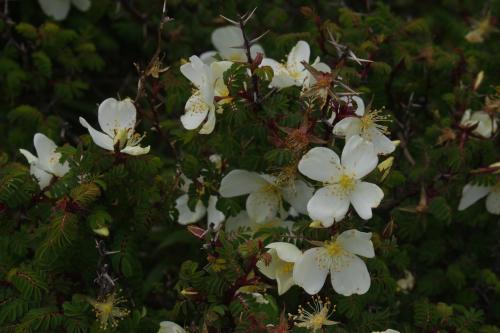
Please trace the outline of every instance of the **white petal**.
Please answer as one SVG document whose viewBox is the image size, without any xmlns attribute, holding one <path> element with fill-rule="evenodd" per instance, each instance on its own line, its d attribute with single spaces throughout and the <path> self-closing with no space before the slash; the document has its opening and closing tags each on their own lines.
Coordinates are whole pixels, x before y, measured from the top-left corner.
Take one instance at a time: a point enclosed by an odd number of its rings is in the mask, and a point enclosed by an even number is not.
<svg viewBox="0 0 500 333">
<path fill-rule="evenodd" d="M 70 170 L 69 163 L 66 161 L 62 164 L 59 162 L 61 155 L 60 153 L 57 153 L 53 155 L 52 161 L 51 170 L 50 170 L 55 176 L 60 177 L 64 176 Z"/>
<path fill-rule="evenodd" d="M 275 242 L 267 245 L 266 248 L 273 249 L 276 251 L 278 257 L 282 260 L 288 262 L 296 262 L 302 254 L 302 253 L 294 244 L 283 242 Z"/>
<path fill-rule="evenodd" d="M 31 165 L 30 170 L 30 174 L 34 176 L 37 180 L 40 188 L 42 190 L 48 186 L 51 182 L 53 175 L 49 173 L 44 170 L 39 168 L 35 165 Z"/>
<path fill-rule="evenodd" d="M 334 222 L 342 220 L 347 212 L 349 207 L 349 201 L 347 197 L 339 194 L 340 192 L 338 185 L 329 185 L 331 186 L 323 187 L 316 192 L 308 203 L 307 208 L 309 216 L 314 220 L 319 220 L 324 227 L 330 227 Z"/>
<path fill-rule="evenodd" d="M 360 117 L 364 115 L 365 111 L 365 106 L 364 102 L 362 98 L 354 95 L 355 96 L 342 96 L 340 99 L 346 102 L 349 106 L 353 106 L 355 104 L 352 102 L 355 102 L 356 106 L 355 114 Z"/>
<path fill-rule="evenodd" d="M 500 215 L 500 187 L 496 186 L 495 189 L 491 191 L 486 200 L 486 205 L 487 211 L 491 213 L 491 214 Z"/>
<path fill-rule="evenodd" d="M 277 269 L 281 266 L 282 262 L 277 255 L 277 254 L 276 250 L 272 249 L 267 252 L 271 255 L 271 260 L 266 266 L 266 264 L 263 260 L 259 260 L 256 265 L 263 274 L 267 277 L 271 279 L 275 279 L 276 275 Z"/>
<path fill-rule="evenodd" d="M 471 115 L 471 109 L 468 109 L 463 113 L 462 118 L 460 122 L 460 125 L 464 126 L 468 126 L 473 125 L 470 123 Z"/>
<path fill-rule="evenodd" d="M 293 273 L 293 278 L 296 284 L 302 287 L 308 294 L 313 295 L 317 293 L 322 289 L 329 271 L 329 259 L 325 249 L 318 247 L 316 248 L 312 248 L 304 252 L 304 253 L 297 261 L 294 266 Z"/>
<path fill-rule="evenodd" d="M 187 101 L 185 107 L 185 114 L 181 116 L 180 120 L 185 129 L 192 130 L 198 128 L 203 122 L 207 117 L 210 110 L 210 105 L 204 102 L 200 93 L 194 93 Z"/>
<path fill-rule="evenodd" d="M 208 118 L 207 116 L 206 121 L 201 128 L 199 132 L 201 134 L 208 134 L 212 133 L 215 127 L 216 121 L 216 117 L 214 109 L 210 109 L 208 113 Z"/>
<path fill-rule="evenodd" d="M 298 170 L 304 175 L 314 180 L 325 182 L 334 182 L 339 178 L 341 169 L 339 156 L 332 150 L 324 147 L 315 147 L 308 151 L 301 159 L 298 165 Z"/>
<path fill-rule="evenodd" d="M 39 0 L 39 3 L 44 13 L 49 16 L 58 21 L 63 20 L 67 17 L 70 9 L 70 0 Z"/>
<path fill-rule="evenodd" d="M 356 117 L 346 117 L 338 122 L 334 127 L 333 130 L 333 134 L 343 137 L 345 136 L 347 139 L 354 135 L 359 135 L 361 132 L 361 122 L 360 118 Z"/>
<path fill-rule="evenodd" d="M 295 282 L 293 278 L 293 273 L 285 270 L 284 270 L 282 265 L 276 272 L 276 278 L 278 289 L 278 293 L 279 295 L 283 295 L 287 291 L 295 284 Z"/>
<path fill-rule="evenodd" d="M 284 200 L 288 202 L 297 212 L 303 214 L 307 214 L 307 203 L 311 198 L 314 192 L 314 188 L 302 180 L 298 179 L 292 184 L 282 188 L 282 193 Z"/>
<path fill-rule="evenodd" d="M 350 196 L 350 200 L 354 208 L 358 214 L 361 218 L 367 220 L 372 217 L 372 208 L 377 208 L 384 196 L 383 191 L 376 185 L 371 183 L 365 182 L 357 182 L 353 191 Z"/>
<path fill-rule="evenodd" d="M 271 67 L 273 71 L 273 78 L 271 82 L 270 86 L 280 89 L 286 88 L 295 85 L 295 81 L 290 75 L 288 71 L 285 66 L 278 62 L 272 59 L 268 58 L 264 58 L 261 63 L 259 67 L 267 66 Z"/>
<path fill-rule="evenodd" d="M 329 73 L 331 72 L 331 68 L 326 64 L 322 62 L 319 62 L 313 65 L 313 67 L 317 70 L 325 73 Z"/>
<path fill-rule="evenodd" d="M 347 230 L 342 233 L 337 237 L 336 241 L 339 242 L 344 249 L 353 254 L 360 255 L 365 257 L 372 258 L 375 256 L 373 244 L 371 240 L 372 233 L 361 232 L 352 228 L 351 230 Z"/>
<path fill-rule="evenodd" d="M 35 149 L 37 153 L 38 159 L 38 164 L 46 171 L 51 172 L 52 170 L 51 166 L 52 162 L 51 160 L 57 148 L 56 144 L 53 141 L 43 134 L 37 132 L 34 136 L 34 143 Z"/>
<path fill-rule="evenodd" d="M 216 208 L 216 206 L 218 199 L 216 196 L 212 195 L 209 197 L 207 213 L 208 221 L 209 226 L 213 225 L 214 230 L 218 230 L 220 228 L 221 222 L 225 220 L 225 215 L 220 211 Z"/>
<path fill-rule="evenodd" d="M 264 56 L 265 54 L 264 50 L 261 45 L 257 44 L 255 44 L 250 47 L 250 51 L 252 59 L 256 59 L 255 58 L 259 52 L 260 53 Z"/>
<path fill-rule="evenodd" d="M 156 333 L 186 333 L 186 332 L 182 327 L 175 323 L 170 321 L 162 321 L 164 322 L 160 322 L 160 328 L 158 332 Z"/>
<path fill-rule="evenodd" d="M 220 97 L 225 97 L 229 95 L 229 91 L 227 87 L 224 82 L 223 74 L 231 67 L 233 63 L 229 61 L 219 61 L 211 63 L 211 68 L 214 81 L 214 95 Z M 221 104 L 226 101 L 220 101 L 219 103 Z"/>
<path fill-rule="evenodd" d="M 251 219 L 258 223 L 263 223 L 275 217 L 279 211 L 281 202 L 279 194 L 274 191 L 258 190 L 260 191 L 251 192 L 246 201 L 246 209 Z"/>
<path fill-rule="evenodd" d="M 466 209 L 477 201 L 486 196 L 490 192 L 491 188 L 490 186 L 481 186 L 468 184 L 464 186 L 462 193 L 462 197 L 459 204 L 458 209 L 460 211 Z"/>
<path fill-rule="evenodd" d="M 201 86 L 205 85 L 207 82 L 209 72 L 209 68 L 198 56 L 192 56 L 189 58 L 190 62 L 182 65 L 180 68 L 181 73 L 189 80 L 199 89 L 201 89 Z"/>
<path fill-rule="evenodd" d="M 298 71 L 304 71 L 304 66 L 300 63 L 303 61 L 309 63 L 310 55 L 310 48 L 307 42 L 301 40 L 297 42 L 297 44 L 293 47 L 288 56 L 287 61 L 287 68 L 290 70 L 292 67 Z"/>
<path fill-rule="evenodd" d="M 230 232 L 236 232 L 240 229 L 244 228 L 245 229 L 251 229 L 254 225 L 255 224 L 250 218 L 245 210 L 239 212 L 236 216 L 232 216 L 227 219 L 224 225 L 225 225 L 225 231 L 229 233 Z"/>
<path fill-rule="evenodd" d="M 242 33 L 240 28 L 233 26 L 226 26 L 214 30 L 211 37 L 212 43 L 218 51 L 222 58 L 233 61 L 247 61 L 246 55 L 244 50 L 236 47 L 242 46 L 244 42 Z"/>
<path fill-rule="evenodd" d="M 471 121 L 478 122 L 478 126 L 474 131 L 474 133 L 489 139 L 496 131 L 497 129 L 497 121 L 493 117 L 493 116 L 483 111 L 475 111 L 471 117 Z"/>
<path fill-rule="evenodd" d="M 373 144 L 365 140 L 358 136 L 353 136 L 347 140 L 343 150 L 341 159 L 342 161 L 342 165 L 348 172 L 353 173 L 356 179 L 360 179 L 370 173 L 378 164 L 378 158 L 376 153 L 375 153 Z"/>
<path fill-rule="evenodd" d="M 72 0 L 73 5 L 79 9 L 81 11 L 86 11 L 90 8 L 91 4 L 90 0 Z"/>
<path fill-rule="evenodd" d="M 258 174 L 254 172 L 250 172 L 245 170 L 241 170 L 237 169 L 230 172 L 222 179 L 220 188 L 219 193 L 224 197 L 234 197 L 243 195 L 254 192 L 258 190 L 262 187 L 269 184 Z"/>
<path fill-rule="evenodd" d="M 209 65 L 216 61 L 215 55 L 218 53 L 215 51 L 208 51 L 203 53 L 198 57 L 202 60 L 202 62 L 208 65 Z"/>
<path fill-rule="evenodd" d="M 104 149 L 113 151 L 114 150 L 113 143 L 113 139 L 109 136 L 105 134 L 94 129 L 84 118 L 80 117 L 79 120 L 82 126 L 83 126 L 88 129 L 89 133 L 92 138 L 93 142 L 98 146 Z"/>
<path fill-rule="evenodd" d="M 19 149 L 20 153 L 26 158 L 29 164 L 34 164 L 38 162 L 38 158 L 35 156 L 30 152 L 24 149 Z"/>
<path fill-rule="evenodd" d="M 176 208 L 178 212 L 178 223 L 184 225 L 198 222 L 199 220 L 203 218 L 206 212 L 206 209 L 201 200 L 198 201 L 195 207 L 195 211 L 191 211 L 188 205 L 189 198 L 188 194 L 185 194 L 176 199 Z"/>
<path fill-rule="evenodd" d="M 372 127 L 369 131 L 371 135 L 371 140 L 374 146 L 375 152 L 378 154 L 384 155 L 392 153 L 395 149 L 396 147 L 394 143 L 387 137 L 382 133 L 376 129 Z"/>
<path fill-rule="evenodd" d="M 364 294 L 369 290 L 371 282 L 370 276 L 365 263 L 358 256 L 353 255 L 351 256 L 346 256 L 342 259 L 343 267 L 339 270 L 331 271 L 331 282 L 333 287 L 336 292 L 347 297 L 353 294 Z"/>
<path fill-rule="evenodd" d="M 143 155 L 149 153 L 150 149 L 150 146 L 143 147 L 139 146 L 126 146 L 119 152 L 124 153 L 129 155 L 136 156 Z"/>
<path fill-rule="evenodd" d="M 98 112 L 98 122 L 103 132 L 114 138 L 118 130 L 123 129 L 134 129 L 136 122 L 136 108 L 130 99 L 119 101 L 114 98 L 108 98 L 99 105 Z"/>
</svg>

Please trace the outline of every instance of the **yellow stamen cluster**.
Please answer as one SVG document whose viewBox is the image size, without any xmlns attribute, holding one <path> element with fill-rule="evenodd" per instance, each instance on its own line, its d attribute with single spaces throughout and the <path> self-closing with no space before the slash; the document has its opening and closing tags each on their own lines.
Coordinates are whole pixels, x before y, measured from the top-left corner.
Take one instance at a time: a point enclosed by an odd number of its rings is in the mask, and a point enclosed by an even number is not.
<svg viewBox="0 0 500 333">
<path fill-rule="evenodd" d="M 130 310 L 120 305 L 126 302 L 126 298 L 119 296 L 115 291 L 101 299 L 96 300 L 91 298 L 87 299 L 94 309 L 94 311 L 102 329 L 107 329 L 108 325 L 112 327 L 117 327 L 118 322 L 130 314 Z"/>
<path fill-rule="evenodd" d="M 345 173 L 343 174 L 342 174 L 338 182 L 341 188 L 344 193 L 349 193 L 354 189 L 356 182 L 354 178 L 354 177 Z"/>
<path fill-rule="evenodd" d="M 299 306 L 297 315 L 288 314 L 289 318 L 294 321 L 294 326 L 306 328 L 315 332 L 319 330 L 324 326 L 333 325 L 337 324 L 337 322 L 328 319 L 335 311 L 335 306 L 332 307 L 330 300 L 326 297 L 324 301 L 320 296 L 313 296 L 312 304 L 311 301 L 307 303 L 309 309 Z"/>
<path fill-rule="evenodd" d="M 342 246 L 336 241 L 326 241 L 324 245 L 324 246 L 326 249 L 329 256 L 334 257 L 338 256 L 344 252 L 344 250 Z"/>
<path fill-rule="evenodd" d="M 360 118 L 361 122 L 361 131 L 364 132 L 374 127 L 381 132 L 385 134 L 389 134 L 388 127 L 379 123 L 384 122 L 389 122 L 390 118 L 387 116 L 382 114 L 385 109 L 379 110 L 370 110 L 366 113 Z"/>
</svg>

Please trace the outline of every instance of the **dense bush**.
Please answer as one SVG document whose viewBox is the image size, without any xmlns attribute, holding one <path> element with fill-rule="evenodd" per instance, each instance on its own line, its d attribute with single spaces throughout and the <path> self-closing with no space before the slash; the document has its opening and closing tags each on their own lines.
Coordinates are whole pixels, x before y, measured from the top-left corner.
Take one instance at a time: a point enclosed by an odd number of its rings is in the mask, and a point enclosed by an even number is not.
<svg viewBox="0 0 500 333">
<path fill-rule="evenodd" d="M 449 0 L 431 1 L 284 1 L 124 0 L 29 0 L 2 2 L 0 78 L 0 332 L 269 332 L 368 332 L 394 329 L 400 332 L 500 332 L 500 170 L 497 125 L 500 109 L 500 45 L 496 26 L 500 1 Z"/>
</svg>

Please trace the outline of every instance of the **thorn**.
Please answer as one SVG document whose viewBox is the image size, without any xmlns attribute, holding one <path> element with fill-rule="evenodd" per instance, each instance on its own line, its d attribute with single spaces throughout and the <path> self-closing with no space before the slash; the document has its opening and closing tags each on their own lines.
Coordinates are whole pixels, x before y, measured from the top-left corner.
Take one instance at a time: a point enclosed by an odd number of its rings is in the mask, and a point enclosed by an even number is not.
<svg viewBox="0 0 500 333">
<path fill-rule="evenodd" d="M 233 20 L 228 18 L 221 14 L 220 17 L 232 24 L 238 26 L 239 26 L 239 23 Z"/>
<path fill-rule="evenodd" d="M 249 44 L 252 45 L 255 43 L 256 43 L 271 31 L 269 30 L 267 30 L 258 37 L 255 38 L 250 41 Z"/>
<path fill-rule="evenodd" d="M 242 21 L 242 25 L 244 26 L 252 17 L 257 9 L 257 7 L 256 7 L 249 13 L 247 12 L 246 14 L 241 17 Z"/>
</svg>

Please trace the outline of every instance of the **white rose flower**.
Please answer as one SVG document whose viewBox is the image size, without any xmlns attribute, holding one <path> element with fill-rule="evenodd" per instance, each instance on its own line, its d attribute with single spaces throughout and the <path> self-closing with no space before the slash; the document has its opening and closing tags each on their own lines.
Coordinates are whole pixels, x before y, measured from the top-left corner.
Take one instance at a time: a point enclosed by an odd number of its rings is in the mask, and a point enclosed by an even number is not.
<svg viewBox="0 0 500 333">
<path fill-rule="evenodd" d="M 313 190 L 308 184 L 299 179 L 294 180 L 292 184 L 279 185 L 275 177 L 242 170 L 232 170 L 222 179 L 219 193 L 226 198 L 239 196 L 249 194 L 246 203 L 246 209 L 250 218 L 260 223 L 270 220 L 279 214 L 282 218 L 286 217 L 286 212 L 283 207 L 282 201 L 283 199 L 289 203 L 300 213 L 305 213 L 306 208 L 306 204 L 312 194 Z"/>
<path fill-rule="evenodd" d="M 67 16 L 70 10 L 70 6 L 73 5 L 81 11 L 86 11 L 90 8 L 91 4 L 91 0 L 38 0 L 43 12 L 47 15 L 58 21 L 64 20 Z"/>
<path fill-rule="evenodd" d="M 189 63 L 182 65 L 180 68 L 181 73 L 192 82 L 196 89 L 193 94 L 187 101 L 185 107 L 185 114 L 181 116 L 181 121 L 184 127 L 189 130 L 193 130 L 200 127 L 199 134 L 210 134 L 214 130 L 216 117 L 215 112 L 221 110 L 219 106 L 230 101 L 229 96 L 229 91 L 224 83 L 223 74 L 233 63 L 226 61 L 214 62 L 209 65 L 205 64 L 196 56 L 192 56 Z M 213 102 L 216 96 L 219 102 Z"/>
<path fill-rule="evenodd" d="M 293 278 L 293 271 L 294 263 L 298 260 L 302 253 L 295 245 L 284 242 L 274 242 L 276 243 L 271 243 L 266 246 L 269 250 L 268 252 L 271 256 L 271 261 L 268 265 L 262 260 L 257 261 L 257 266 L 262 273 L 269 278 L 277 281 L 278 290 L 278 294 L 281 295 L 287 291 L 295 284 Z"/>
<path fill-rule="evenodd" d="M 26 150 L 20 148 L 20 153 L 24 155 L 30 165 L 30 173 L 37 179 L 40 189 L 46 188 L 50 183 L 53 177 L 62 177 L 70 170 L 68 162 L 60 163 L 61 154 L 55 151 L 57 149 L 57 145 L 50 139 L 46 136 L 40 133 L 36 133 L 34 136 L 34 145 L 38 157 Z"/>
<path fill-rule="evenodd" d="M 379 205 L 384 195 L 383 191 L 375 184 L 361 181 L 362 178 L 368 174 L 377 166 L 378 160 L 377 156 L 373 149 L 373 144 L 364 140 L 358 136 L 352 136 L 346 143 L 343 150 L 341 160 L 333 150 L 323 147 L 313 148 L 303 156 L 299 163 L 298 168 L 301 173 L 312 179 L 322 182 L 325 186 L 317 190 L 306 206 L 311 219 L 319 221 L 325 227 L 331 226 L 334 222 L 342 220 L 345 216 L 351 203 L 361 218 L 366 220 L 372 218 L 372 209 Z"/>
<path fill-rule="evenodd" d="M 356 103 L 357 107 L 355 112 L 356 116 L 345 118 L 341 120 L 334 126 L 333 131 L 334 134 L 346 138 L 347 141 L 351 136 L 359 135 L 364 139 L 373 143 L 376 153 L 381 155 L 392 153 L 395 149 L 395 144 L 384 134 L 388 134 L 388 128 L 384 125 L 380 124 L 380 122 L 388 121 L 387 117 L 382 115 L 380 110 L 365 112 L 365 106 L 363 100 L 357 96 L 352 96 L 347 104 L 352 105 L 353 100 Z M 344 100 L 349 100 L 344 97 Z"/>
<path fill-rule="evenodd" d="M 274 75 L 270 85 L 280 89 L 292 86 L 307 87 L 314 84 L 315 80 L 312 75 L 304 66 L 301 62 L 303 61 L 309 64 L 310 54 L 310 47 L 308 43 L 304 41 L 298 41 L 288 55 L 286 64 L 282 64 L 270 58 L 264 58 L 259 67 L 268 66 L 272 68 Z M 318 70 L 325 72 L 330 72 L 330 68 L 325 64 L 320 62 L 318 57 L 311 66 Z"/>
<path fill-rule="evenodd" d="M 302 256 L 295 262 L 293 273 L 293 278 L 296 284 L 300 286 L 308 293 L 312 295 L 318 293 L 322 288 L 329 272 L 331 276 L 331 284 L 336 292 L 345 296 L 349 296 L 353 294 L 363 294 L 368 291 L 371 283 L 370 277 L 365 262 L 357 256 L 359 255 L 369 258 L 375 257 L 373 245 L 371 241 L 371 233 L 361 232 L 353 229 L 345 231 L 334 240 L 324 242 L 323 246 L 312 248 L 304 252 Z"/>
<path fill-rule="evenodd" d="M 244 44 L 243 34 L 240 28 L 233 26 L 228 26 L 224 27 L 218 28 L 212 32 L 211 39 L 212 43 L 215 47 L 217 51 L 209 51 L 200 55 L 201 60 L 207 64 L 212 64 L 215 60 L 214 56 L 217 54 L 223 59 L 235 62 L 247 62 L 246 50 L 242 47 Z M 258 53 L 264 54 L 263 48 L 257 44 L 253 44 L 250 48 L 252 59 L 254 59 Z"/>
<path fill-rule="evenodd" d="M 88 129 L 90 135 L 94 143 L 101 148 L 108 150 L 136 156 L 149 153 L 150 147 L 142 147 L 138 145 L 144 137 L 136 133 L 135 134 L 136 116 L 137 111 L 133 103 L 130 99 L 119 101 L 113 98 L 108 98 L 99 105 L 98 112 L 98 121 L 102 132 L 96 130 L 82 117 L 79 118 L 81 125 Z"/>
<path fill-rule="evenodd" d="M 472 114 L 470 108 L 464 112 L 461 120 L 460 125 L 466 127 L 478 126 L 471 132 L 482 137 L 486 138 L 490 138 L 496 131 L 498 127 L 498 119 L 484 111 L 477 111 L 473 113 Z"/>
<path fill-rule="evenodd" d="M 156 333 L 186 333 L 186 331 L 179 325 L 171 321 L 162 321 L 164 322 L 160 322 L 160 328 L 158 332 Z"/>
<path fill-rule="evenodd" d="M 458 209 L 460 211 L 464 210 L 476 202 L 486 196 L 486 209 L 490 214 L 500 215 L 500 182 L 498 182 L 492 186 L 485 186 L 469 184 L 465 185 L 462 192 L 462 197 L 459 204 Z"/>
</svg>

